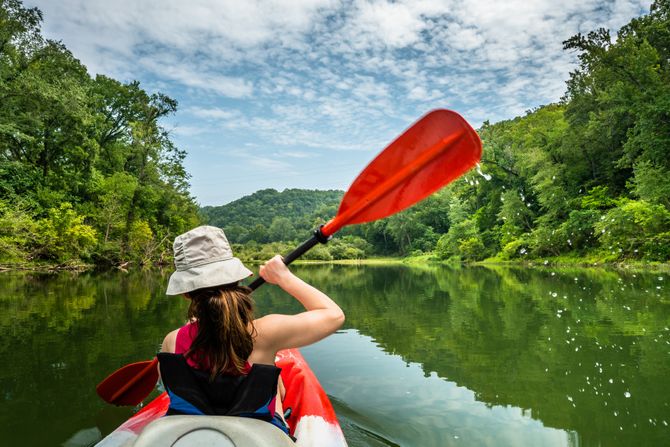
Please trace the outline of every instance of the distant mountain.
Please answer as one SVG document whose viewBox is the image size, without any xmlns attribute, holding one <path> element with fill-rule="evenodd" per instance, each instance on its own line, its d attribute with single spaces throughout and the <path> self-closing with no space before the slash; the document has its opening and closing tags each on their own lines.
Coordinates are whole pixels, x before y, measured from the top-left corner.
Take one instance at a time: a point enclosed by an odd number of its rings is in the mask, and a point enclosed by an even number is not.
<svg viewBox="0 0 670 447">
<path fill-rule="evenodd" d="M 240 243 L 254 241 L 262 243 L 306 238 L 314 227 L 335 215 L 344 192 L 339 190 L 321 190 L 287 189 L 280 192 L 274 189 L 264 189 L 222 206 L 207 206 L 200 209 L 200 213 L 206 223 L 223 228 L 231 242 Z"/>
</svg>

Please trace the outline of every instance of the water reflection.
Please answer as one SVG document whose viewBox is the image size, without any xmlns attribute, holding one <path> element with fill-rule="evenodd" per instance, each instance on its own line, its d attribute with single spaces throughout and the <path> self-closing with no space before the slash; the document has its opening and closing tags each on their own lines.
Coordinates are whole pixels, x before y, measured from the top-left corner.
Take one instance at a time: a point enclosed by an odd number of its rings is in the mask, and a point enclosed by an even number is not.
<svg viewBox="0 0 670 447">
<path fill-rule="evenodd" d="M 105 375 L 124 364 L 151 356 L 156 351 L 166 324 L 178 323 L 183 312 L 183 302 L 165 300 L 162 277 L 153 273 L 128 275 L 82 275 L 64 274 L 55 276 L 3 274 L 0 278 L 0 356 L 4 360 L 0 366 L 0 435 L 3 445 L 59 445 L 67 440 L 89 439 L 91 432 L 80 431 L 98 427 L 103 433 L 110 431 L 133 410 L 106 407 L 95 395 L 95 386 Z"/>
<path fill-rule="evenodd" d="M 328 357 L 330 368 L 323 361 L 314 367 L 319 379 L 328 384 L 328 392 L 336 397 L 338 414 L 343 422 L 351 426 L 348 433 L 350 441 L 355 434 L 361 439 L 359 445 L 448 446 L 452 445 L 489 446 L 557 446 L 576 445 L 569 442 L 570 432 L 547 427 L 517 407 L 487 404 L 479 400 L 475 392 L 432 373 L 426 375 L 420 364 L 408 363 L 399 356 L 386 353 L 377 346 L 372 339 L 353 330 L 348 330 L 332 337 L 320 344 L 305 350 L 306 359 L 311 362 L 313 358 Z M 385 442 L 380 444 L 371 444 L 381 439 Z"/>
<path fill-rule="evenodd" d="M 661 445 L 670 435 L 670 296 L 665 275 L 578 269 L 534 269 L 406 267 L 299 266 L 297 272 L 329 293 L 347 312 L 346 330 L 304 351 L 307 358 L 334 401 L 351 445 Z M 104 375 L 129 362 L 151 358 L 166 331 L 182 323 L 187 303 L 183 299 L 164 296 L 167 273 L 153 273 L 45 276 L 8 274 L 0 276 L 0 367 L 0 438 L 12 445 L 84 445 L 97 435 L 107 433 L 131 414 L 132 409 L 110 408 L 98 400 L 93 387 Z M 296 303 L 276 288 L 264 287 L 257 292 L 258 314 L 298 311 Z"/>
<path fill-rule="evenodd" d="M 347 311 L 348 325 L 373 338 L 385 352 L 399 355 L 406 363 L 420 365 L 425 377 L 437 376 L 473 391 L 475 399 L 489 406 L 513 406 L 547 426 L 577 433 L 581 445 L 625 445 L 662 443 L 670 435 L 667 424 L 670 418 L 670 332 L 668 328 L 670 304 L 662 275 L 634 274 L 578 269 L 548 270 L 471 268 L 458 270 L 442 268 L 411 269 L 405 268 L 368 268 L 355 271 L 334 267 L 328 290 Z"/>
</svg>

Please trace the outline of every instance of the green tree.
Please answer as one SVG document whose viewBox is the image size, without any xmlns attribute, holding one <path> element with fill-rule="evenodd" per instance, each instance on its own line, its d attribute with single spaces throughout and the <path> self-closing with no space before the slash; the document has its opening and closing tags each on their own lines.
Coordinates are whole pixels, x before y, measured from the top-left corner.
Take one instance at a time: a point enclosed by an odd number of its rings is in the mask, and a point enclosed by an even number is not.
<svg viewBox="0 0 670 447">
<path fill-rule="evenodd" d="M 471 219 L 467 219 L 455 225 L 452 225 L 448 233 L 440 237 L 436 246 L 436 254 L 442 259 L 447 259 L 453 256 L 462 256 L 466 255 L 470 260 L 474 257 L 481 259 L 480 256 L 475 256 L 475 251 L 483 248 L 483 244 L 477 228 L 476 222 Z M 461 248 L 465 248 L 468 252 L 465 254 L 461 252 Z"/>
<path fill-rule="evenodd" d="M 11 210 L 18 210 L 57 235 L 58 247 L 45 247 L 36 254 L 29 254 L 17 239 L 15 248 L 26 255 L 62 261 L 69 256 L 76 260 L 79 254 L 72 248 L 80 243 L 84 251 L 80 254 L 87 258 L 89 246 L 85 228 L 71 223 L 82 232 L 82 238 L 69 240 L 59 226 L 73 212 L 83 219 L 79 224 L 98 228 L 95 259 L 106 263 L 119 260 L 127 253 L 132 253 L 131 236 L 136 221 L 146 223 L 161 247 L 149 251 L 160 257 L 167 249 L 169 237 L 199 223 L 196 206 L 188 191 L 188 175 L 183 166 L 185 152 L 174 145 L 160 123 L 160 119 L 176 111 L 176 102 L 160 93 L 148 95 L 136 81 L 125 84 L 103 76 L 91 79 L 86 69 L 62 43 L 44 39 L 40 32 L 42 14 L 37 8 L 26 8 L 17 0 L 0 0 L 0 198 Z"/>
<path fill-rule="evenodd" d="M 655 166 L 649 161 L 642 160 L 636 163 L 634 167 L 634 176 L 631 182 L 632 189 L 637 196 L 643 200 L 653 203 L 658 203 L 663 205 L 670 210 L 670 170 L 660 166 Z"/>
<path fill-rule="evenodd" d="M 38 223 L 32 217 L 31 213 L 23 206 L 19 204 L 11 205 L 0 200 L 0 262 L 19 263 L 34 258 L 37 254 L 39 248 L 40 230 Z"/>
<path fill-rule="evenodd" d="M 293 241 L 296 237 L 296 232 L 292 222 L 288 217 L 278 216 L 273 219 L 271 224 L 267 231 L 267 235 L 270 241 L 276 242 L 283 241 Z"/>
<path fill-rule="evenodd" d="M 427 238 L 429 244 L 433 245 L 436 242 L 429 239 L 434 239 L 434 235 L 427 225 L 421 223 L 414 212 L 410 211 L 396 214 L 387 219 L 386 229 L 397 245 L 401 255 L 407 255 L 417 248 L 421 249 L 426 243 Z"/>
<path fill-rule="evenodd" d="M 267 228 L 263 224 L 257 223 L 251 229 L 248 234 L 248 241 L 254 241 L 259 243 L 263 243 L 268 242 L 268 235 Z"/>
<path fill-rule="evenodd" d="M 656 237 L 658 242 L 667 243 L 667 235 L 670 231 L 670 211 L 660 205 L 654 205 L 644 201 L 622 200 L 620 205 L 610 210 L 596 223 L 595 228 L 603 248 L 609 252 L 613 258 L 634 257 L 634 258 L 645 257 L 653 258 L 655 252 L 665 253 L 670 247 L 662 247 L 658 250 L 654 250 L 648 241 Z"/>
<path fill-rule="evenodd" d="M 39 221 L 42 250 L 42 254 L 48 258 L 63 261 L 70 259 L 87 259 L 91 249 L 96 245 L 96 233 L 95 229 L 84 223 L 84 216 L 78 214 L 69 203 L 65 202 L 58 207 L 49 209 L 48 217 Z"/>
<path fill-rule="evenodd" d="M 127 214 L 131 199 L 137 186 L 137 182 L 136 178 L 124 172 L 116 172 L 112 176 L 101 179 L 98 189 L 98 204 L 96 215 L 98 223 L 101 228 L 104 235 L 103 243 L 107 243 L 112 236 L 123 228 L 124 218 Z"/>
</svg>

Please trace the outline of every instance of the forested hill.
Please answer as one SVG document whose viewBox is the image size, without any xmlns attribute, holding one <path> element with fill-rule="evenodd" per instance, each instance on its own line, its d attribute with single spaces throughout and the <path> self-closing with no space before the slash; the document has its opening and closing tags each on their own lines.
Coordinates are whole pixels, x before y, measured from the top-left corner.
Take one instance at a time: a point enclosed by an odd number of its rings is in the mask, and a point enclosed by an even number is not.
<svg viewBox="0 0 670 447">
<path fill-rule="evenodd" d="M 271 189 L 264 189 L 222 206 L 209 206 L 199 209 L 206 223 L 224 228 L 231 242 L 242 243 L 253 241 L 263 243 L 273 241 L 289 241 L 295 239 L 308 238 L 311 230 L 320 223 L 335 215 L 337 208 L 343 195 L 343 191 L 335 190 L 322 191 L 318 190 L 286 189 L 281 192 Z"/>
</svg>

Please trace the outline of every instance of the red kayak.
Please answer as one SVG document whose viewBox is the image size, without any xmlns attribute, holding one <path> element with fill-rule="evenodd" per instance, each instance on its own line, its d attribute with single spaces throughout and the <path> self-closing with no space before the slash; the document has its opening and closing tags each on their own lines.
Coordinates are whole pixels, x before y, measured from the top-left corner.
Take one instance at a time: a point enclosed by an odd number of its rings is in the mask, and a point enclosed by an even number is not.
<svg viewBox="0 0 670 447">
<path fill-rule="evenodd" d="M 168 409 L 169 399 L 166 393 L 161 394 L 96 445 L 102 447 L 126 447 L 187 445 L 257 446 L 290 446 L 339 447 L 347 445 L 340 426 L 331 403 L 306 361 L 297 349 L 281 350 L 277 355 L 276 364 L 281 370 L 281 377 L 286 388 L 286 393 L 283 403 L 285 409 L 291 408 L 291 413 L 287 421 L 292 435 L 297 439 L 296 444 L 279 429 L 266 422 L 250 418 L 219 416 L 173 416 L 162 418 Z"/>
</svg>

